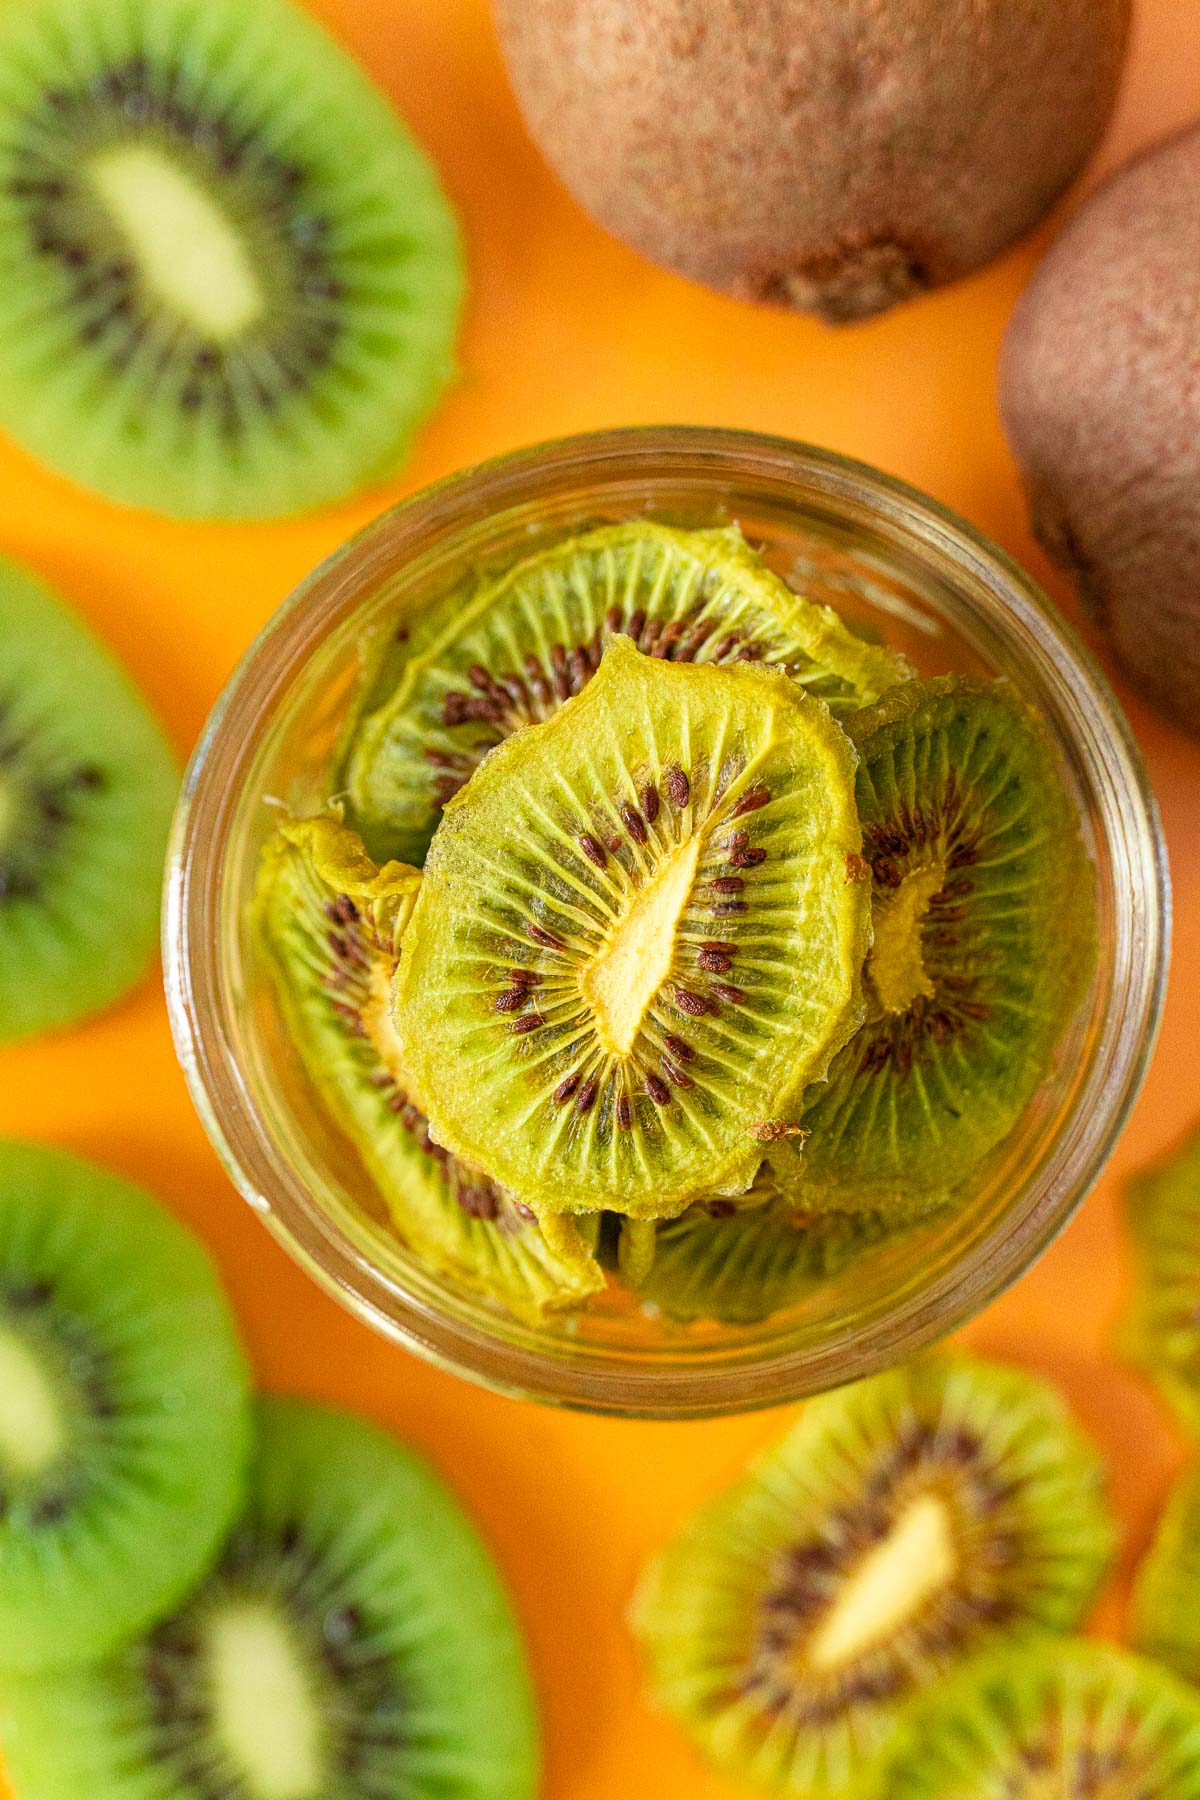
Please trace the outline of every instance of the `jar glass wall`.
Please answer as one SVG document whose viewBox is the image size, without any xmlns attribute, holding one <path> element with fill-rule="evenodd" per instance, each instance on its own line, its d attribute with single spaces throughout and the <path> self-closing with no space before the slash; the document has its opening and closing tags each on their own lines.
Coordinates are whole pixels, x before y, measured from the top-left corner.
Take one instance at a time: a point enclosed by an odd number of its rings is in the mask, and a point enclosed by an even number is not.
<svg viewBox="0 0 1200 1800">
<path fill-rule="evenodd" d="M 168 995 L 177 1045 L 195 1102 L 231 1179 L 300 1263 L 369 1324 L 445 1366 L 505 1391 L 597 1411 L 681 1418 L 784 1402 L 869 1374 L 941 1336 L 985 1305 L 1041 1252 L 1078 1204 L 1109 1155 L 1144 1073 L 1162 1004 L 1170 908 L 1161 833 L 1138 753 L 1113 696 L 1088 656 L 1033 583 L 995 545 L 918 493 L 858 463 L 785 441 L 725 430 L 658 428 L 607 432 L 537 447 L 454 476 L 385 514 L 307 578 L 255 642 L 215 708 L 189 769 L 172 841 L 165 927 Z M 588 525 L 639 517 L 696 526 L 736 521 L 788 583 L 903 650 L 923 673 L 971 672 L 1007 675 L 1043 715 L 1057 744 L 1097 872 L 1100 952 L 1089 996 L 1044 1088 L 958 1209 L 834 1276 L 787 1311 L 757 1325 L 670 1325 L 614 1290 L 576 1317 L 522 1325 L 422 1266 L 394 1235 L 368 1177 L 305 1083 L 247 929 L 258 855 L 281 806 L 316 812 L 329 799 L 330 767 L 377 648 L 470 571 L 504 564 Z"/>
</svg>

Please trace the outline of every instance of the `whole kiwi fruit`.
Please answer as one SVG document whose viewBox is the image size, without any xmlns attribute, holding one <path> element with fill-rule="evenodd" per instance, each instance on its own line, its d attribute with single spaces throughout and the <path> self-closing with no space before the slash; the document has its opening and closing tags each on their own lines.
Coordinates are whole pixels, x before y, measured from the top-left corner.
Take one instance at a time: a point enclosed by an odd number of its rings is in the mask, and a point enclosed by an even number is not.
<svg viewBox="0 0 1200 1800">
<path fill-rule="evenodd" d="M 1081 208 L 1040 266 L 1010 321 L 1001 362 L 1001 405 L 1007 432 L 1022 469 L 1036 534 L 1051 556 L 1075 575 L 1085 604 L 1106 635 L 1121 666 L 1151 701 L 1183 728 L 1200 735 L 1200 388 L 1194 359 L 1200 319 L 1200 129 L 1193 128 L 1141 155 L 1122 169 Z"/>
<path fill-rule="evenodd" d="M 519 101 L 535 139 L 572 193 L 599 222 L 654 261 L 739 297 L 815 312 L 833 323 L 861 318 L 983 266 L 1039 220 L 1083 165 L 1108 120 L 1127 40 L 1129 0 L 552 0 L 494 0 L 500 35 Z"/>
</svg>

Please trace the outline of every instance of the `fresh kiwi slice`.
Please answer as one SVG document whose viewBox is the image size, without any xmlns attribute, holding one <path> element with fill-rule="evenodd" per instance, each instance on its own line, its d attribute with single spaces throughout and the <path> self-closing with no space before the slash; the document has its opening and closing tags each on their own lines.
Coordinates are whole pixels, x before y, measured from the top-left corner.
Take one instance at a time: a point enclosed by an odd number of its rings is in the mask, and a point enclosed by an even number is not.
<svg viewBox="0 0 1200 1800">
<path fill-rule="evenodd" d="M 533 1800 L 538 1766 L 537 1729 L 523 1649 L 513 1614 L 483 1545 L 439 1479 L 409 1451 L 362 1420 L 304 1403 L 274 1400 L 263 1404 L 258 1466 L 248 1507 L 214 1574 L 172 1619 L 98 1668 L 6 1685 L 0 1700 L 0 1740 L 20 1800 L 123 1800 L 131 1794 L 157 1800 L 423 1800 Z"/>
<path fill-rule="evenodd" d="M 1007 683 L 958 677 L 909 682 L 845 723 L 859 753 L 857 800 L 871 874 L 873 940 L 865 971 L 866 1023 L 806 1100 L 802 1164 L 789 1172 L 786 1147 L 778 1160 L 781 1174 L 803 1204 L 841 1209 L 938 1206 L 1011 1130 L 1050 1070 L 1053 1053 L 1082 998 L 1095 956 L 1095 876 L 1083 848 L 1077 811 L 1057 771 L 1055 752 L 1044 724 Z"/>
<path fill-rule="evenodd" d="M 695 1514 L 646 1571 L 632 1614 L 656 1702 L 678 1719 L 707 1757 L 735 1780 L 799 1797 L 867 1791 L 871 1767 L 893 1739 L 905 1707 L 926 1686 L 990 1645 L 1075 1625 L 1110 1557 L 1114 1531 L 1101 1495 L 1102 1463 L 1055 1392 L 1029 1375 L 958 1356 L 925 1359 L 811 1402 L 792 1431 L 740 1481 Z"/>
<path fill-rule="evenodd" d="M 1194 1800 L 1200 1793 L 1200 1698 L 1166 1670 L 1108 1644 L 1071 1639 L 1031 1644 L 983 1661 L 945 1689 L 937 1689 L 913 1716 L 903 1749 L 886 1773 L 885 1800 L 1078 1800 Z"/>
<path fill-rule="evenodd" d="M 644 1253 L 634 1275 L 627 1277 L 646 1304 L 679 1323 L 705 1319 L 735 1324 L 759 1322 L 791 1305 L 880 1246 L 912 1231 L 914 1222 L 878 1211 L 799 1213 L 768 1164 L 764 1163 L 750 1190 L 738 1199 L 721 1198 L 695 1202 L 678 1219 L 645 1225 L 653 1235 L 652 1254 Z"/>
<path fill-rule="evenodd" d="M 167 1612 L 206 1569 L 241 1504 L 249 1428 L 248 1375 L 229 1308 L 209 1260 L 191 1236 L 139 1189 L 64 1152 L 6 1141 L 0 1144 L 0 1670 L 33 1671 L 101 1656 Z"/>
<path fill-rule="evenodd" d="M 1200 1132 L 1196 1132 L 1178 1151 L 1136 1179 L 1130 1188 L 1128 1210 L 1136 1267 L 1134 1298 L 1123 1336 L 1123 1346 L 1130 1357 L 1156 1384 L 1191 1431 L 1200 1430 Z"/>
<path fill-rule="evenodd" d="M 620 633 L 649 655 L 680 663 L 757 663 L 785 669 L 836 714 L 867 705 L 908 672 L 903 660 L 855 635 L 832 610 L 798 597 L 745 542 L 737 528 L 686 530 L 642 521 L 600 528 L 541 550 L 497 578 L 485 578 L 471 591 L 452 593 L 415 627 L 404 671 L 393 692 L 364 722 L 347 765 L 347 786 L 356 819 L 372 849 L 417 863 L 424 857 L 444 803 L 459 790 L 490 748 L 515 730 L 547 719 L 592 677 L 607 643 Z"/>
<path fill-rule="evenodd" d="M 178 780 L 172 753 L 159 727 L 128 678 L 83 624 L 35 576 L 0 561 L 0 1042 L 17 1040 L 71 1023 L 116 1001 L 142 976 L 155 950 L 163 865 Z"/>
<path fill-rule="evenodd" d="M 456 228 L 434 174 L 381 93 L 310 17 L 287 0 L 211 0 L 23 0 L 0 13 L 0 419 L 45 462 L 121 501 L 180 516 L 257 517 L 323 505 L 388 472 L 448 375 L 462 280 Z"/>
<path fill-rule="evenodd" d="M 1136 1575 L 1132 1600 L 1129 1637 L 1134 1647 L 1200 1684 L 1200 1472 L 1193 1470 L 1173 1490 L 1152 1543 Z"/>
<path fill-rule="evenodd" d="M 551 718 L 501 743 L 445 810 L 404 945 L 396 983 L 395 1022 L 436 1140 L 481 1168 L 540 1213 L 612 1210 L 640 1218 L 676 1215 L 698 1194 L 744 1191 L 763 1157 L 762 1141 L 791 1130 L 801 1091 L 856 1026 L 869 905 L 853 791 L 854 751 L 826 708 L 780 671 L 687 665 L 652 659 L 616 636 L 590 684 Z"/>
<path fill-rule="evenodd" d="M 290 1038 L 310 1080 L 372 1177 L 401 1236 L 428 1265 L 470 1291 L 485 1294 L 525 1318 L 575 1306 L 605 1285 L 603 1273 L 573 1221 L 548 1222 L 547 1231 L 485 1176 L 434 1144 L 390 1025 L 389 994 L 397 950 L 421 880 L 419 873 L 395 862 L 376 869 L 352 831 L 329 818 L 284 823 L 264 850 L 256 899 L 258 933 Z"/>
</svg>

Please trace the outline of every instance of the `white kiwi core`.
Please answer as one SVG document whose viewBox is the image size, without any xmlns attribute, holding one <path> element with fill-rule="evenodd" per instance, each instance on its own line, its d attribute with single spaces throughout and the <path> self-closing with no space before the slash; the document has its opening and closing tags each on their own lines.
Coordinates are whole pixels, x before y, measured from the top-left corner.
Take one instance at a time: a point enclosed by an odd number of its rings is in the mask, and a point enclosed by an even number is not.
<svg viewBox="0 0 1200 1800">
<path fill-rule="evenodd" d="M 935 1494 L 923 1494 L 912 1500 L 898 1518 L 887 1536 L 867 1553 L 851 1571 L 828 1614 L 808 1640 L 804 1659 L 810 1668 L 824 1672 L 845 1665 L 887 1639 L 954 1580 L 959 1566 L 951 1519 L 946 1502 Z"/>
<path fill-rule="evenodd" d="M 220 342 L 242 335 L 264 312 L 266 299 L 242 237 L 203 186 L 164 152 L 151 145 L 129 144 L 103 151 L 89 166 L 92 182 L 135 257 L 144 282 L 152 294 L 200 332 Z"/>
<path fill-rule="evenodd" d="M 16 1476 L 35 1477 L 53 1464 L 66 1447 L 67 1435 L 60 1396 L 33 1348 L 12 1332 L 0 1330 L 0 1465 Z"/>
<path fill-rule="evenodd" d="M 680 844 L 653 877 L 634 893 L 631 903 L 579 977 L 581 993 L 594 1014 L 598 1037 L 607 1053 L 624 1057 L 632 1049 L 649 1005 L 670 972 L 674 955 L 676 928 L 692 888 L 701 847 L 699 834 Z"/>
<path fill-rule="evenodd" d="M 258 1800 L 316 1800 L 327 1791 L 319 1706 L 308 1670 L 285 1620 L 269 1605 L 249 1599 L 222 1607 L 209 1621 L 208 1649 L 213 1727 L 229 1759 Z"/>
<path fill-rule="evenodd" d="M 876 900 L 873 910 L 874 941 L 868 958 L 867 971 L 886 1013 L 904 1013 L 919 997 L 931 998 L 935 989 L 924 967 L 921 927 L 929 906 L 944 884 L 945 868 L 936 861 L 908 872 L 897 889 Z"/>
</svg>

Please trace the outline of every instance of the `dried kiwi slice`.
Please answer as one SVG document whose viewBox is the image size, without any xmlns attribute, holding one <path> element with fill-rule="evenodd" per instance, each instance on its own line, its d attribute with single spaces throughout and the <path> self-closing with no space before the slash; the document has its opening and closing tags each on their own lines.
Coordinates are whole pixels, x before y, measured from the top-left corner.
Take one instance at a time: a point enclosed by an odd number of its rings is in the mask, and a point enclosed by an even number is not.
<svg viewBox="0 0 1200 1800">
<path fill-rule="evenodd" d="M 161 729 L 130 680 L 88 630 L 35 576 L 0 561 L 0 1042 L 16 1040 L 72 1023 L 117 1001 L 145 972 L 157 944 L 163 862 L 179 782 L 173 756 Z"/>
<path fill-rule="evenodd" d="M 332 819 L 285 823 L 265 848 L 256 897 L 257 927 L 289 1035 L 309 1078 L 373 1178 L 402 1237 L 426 1263 L 459 1284 L 529 1318 L 574 1306 L 605 1285 L 602 1273 L 585 1240 L 568 1219 L 550 1227 L 550 1237 L 489 1180 L 433 1143 L 390 1027 L 389 992 L 398 946 L 421 882 L 419 873 L 395 862 L 377 870 L 352 832 Z"/>
<path fill-rule="evenodd" d="M 868 1020 L 809 1097 L 803 1120 L 807 1133 L 794 1191 L 805 1205 L 842 1208 L 940 1205 L 1012 1129 L 1050 1070 L 1053 1053 L 1083 996 L 1095 957 L 1095 877 L 1082 845 L 1077 812 L 1057 772 L 1055 753 L 1045 726 L 1007 683 L 949 677 L 906 684 L 846 723 L 860 756 L 856 794 L 872 876 L 873 941 L 863 981 Z M 779 1171 L 791 1187 L 785 1156 Z"/>
<path fill-rule="evenodd" d="M 741 1198 L 698 1201 L 677 1219 L 648 1225 L 654 1236 L 652 1253 L 630 1280 L 643 1302 L 680 1323 L 705 1319 L 735 1324 L 758 1322 L 790 1306 L 879 1247 L 911 1232 L 914 1222 L 872 1211 L 801 1213 L 781 1188 L 769 1165 L 764 1163 L 751 1188 Z"/>
<path fill-rule="evenodd" d="M 1154 1382 L 1192 1432 L 1200 1429 L 1200 1135 L 1197 1131 L 1184 1146 L 1157 1167 L 1144 1173 L 1131 1185 L 1128 1209 L 1136 1266 L 1136 1287 L 1122 1342 L 1129 1356 Z"/>
<path fill-rule="evenodd" d="M 207 1570 L 242 1503 L 250 1421 L 248 1373 L 230 1310 L 209 1259 L 197 1242 L 147 1195 L 107 1172 L 57 1150 L 6 1141 L 0 1145 L 0 1669 L 30 1671 L 95 1659 L 163 1616 Z"/>
<path fill-rule="evenodd" d="M 1196 1683 L 1200 1683 L 1200 1472 L 1194 1470 L 1178 1483 L 1169 1499 L 1152 1544 L 1138 1570 L 1134 1585 L 1130 1622 L 1130 1640 L 1134 1647 Z"/>
<path fill-rule="evenodd" d="M 838 714 L 867 705 L 908 672 L 902 660 L 851 633 L 832 610 L 800 598 L 765 565 L 734 528 L 688 531 L 643 521 L 601 528 L 542 550 L 469 593 L 454 592 L 414 630 L 405 671 L 389 698 L 363 722 L 348 762 L 346 779 L 356 819 L 372 849 L 417 863 L 424 857 L 444 803 L 459 791 L 489 749 L 520 727 L 544 721 L 589 680 L 614 634 L 626 635 L 647 654 L 671 661 L 728 664 L 750 661 L 784 669 Z"/>
<path fill-rule="evenodd" d="M 761 1139 L 787 1131 L 804 1082 L 819 1073 L 856 1024 L 869 908 L 853 794 L 854 751 L 827 709 L 781 672 L 679 665 L 647 657 L 618 636 L 589 685 L 548 721 L 504 741 L 447 808 L 430 856 L 397 976 L 395 1022 L 436 1140 L 480 1167 L 539 1212 L 615 1210 L 635 1217 L 672 1216 L 698 1194 L 744 1191 L 762 1159 Z"/>
<path fill-rule="evenodd" d="M 509 1604 L 483 1545 L 438 1478 L 409 1451 L 360 1419 L 298 1402 L 271 1400 L 262 1406 L 260 1455 L 249 1506 L 215 1573 L 174 1618 L 99 1668 L 5 1685 L 0 1698 L 0 1733 L 10 1774 L 21 1800 L 226 1800 L 532 1800 L 537 1784 L 537 1729 L 524 1652 Z"/>
<path fill-rule="evenodd" d="M 796 1427 L 737 1484 L 696 1513 L 646 1571 L 632 1614 L 656 1702 L 675 1716 L 709 1759 L 736 1780 L 802 1799 L 869 1792 L 872 1768 L 893 1742 L 905 1708 L 925 1686 L 996 1643 L 1073 1627 L 1107 1564 L 1115 1534 L 1101 1495 L 1101 1461 L 1054 1391 L 1028 1375 L 958 1356 L 923 1360 L 810 1403 Z"/>
<path fill-rule="evenodd" d="M 1054 1800 L 1194 1800 L 1200 1793 L 1200 1698 L 1165 1670 L 1107 1644 L 1069 1640 L 1041 1642 L 989 1659 L 934 1696 L 914 1715 L 903 1752 L 888 1770 L 885 1800 Z"/>
<path fill-rule="evenodd" d="M 434 174 L 379 90 L 299 6 L 267 0 L 22 0 L 0 12 L 0 419 L 44 461 L 119 500 L 182 516 L 256 517 L 322 505 L 389 471 L 448 375 L 462 280 L 455 225 Z"/>
</svg>

